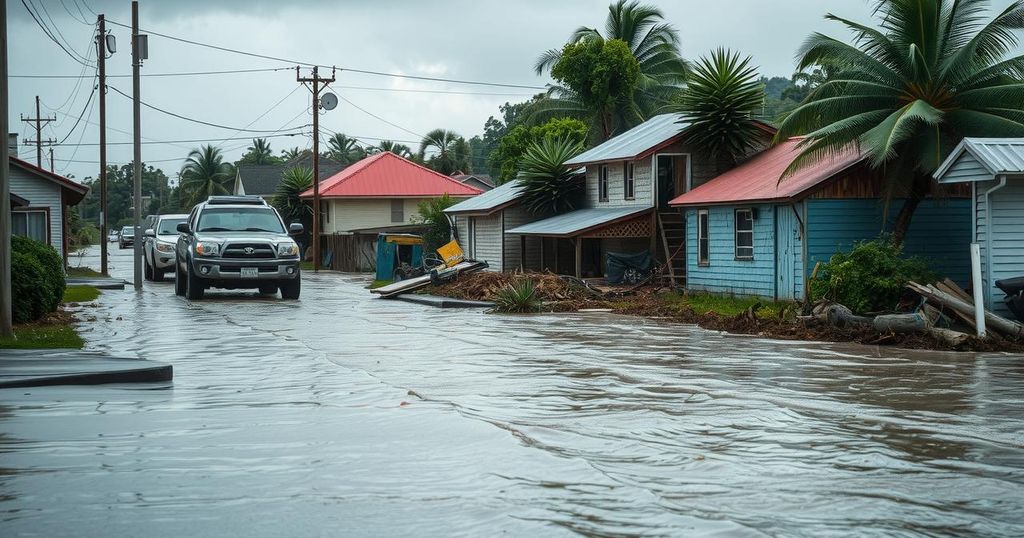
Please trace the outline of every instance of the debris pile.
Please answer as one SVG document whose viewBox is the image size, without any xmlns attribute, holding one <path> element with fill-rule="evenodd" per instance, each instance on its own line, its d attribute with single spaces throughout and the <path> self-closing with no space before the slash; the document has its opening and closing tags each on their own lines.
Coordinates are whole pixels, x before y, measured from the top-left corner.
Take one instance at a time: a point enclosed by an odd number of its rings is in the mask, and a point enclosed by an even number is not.
<svg viewBox="0 0 1024 538">
<path fill-rule="evenodd" d="M 581 285 L 551 273 L 515 273 L 493 272 L 479 272 L 459 276 L 457 280 L 431 288 L 429 293 L 453 298 L 486 301 L 494 301 L 499 290 L 520 279 L 529 279 L 535 283 L 535 293 L 539 299 L 548 303 L 561 303 L 566 302 L 577 303 L 595 299 L 594 293 Z M 564 308 L 554 308 L 560 311 Z"/>
</svg>

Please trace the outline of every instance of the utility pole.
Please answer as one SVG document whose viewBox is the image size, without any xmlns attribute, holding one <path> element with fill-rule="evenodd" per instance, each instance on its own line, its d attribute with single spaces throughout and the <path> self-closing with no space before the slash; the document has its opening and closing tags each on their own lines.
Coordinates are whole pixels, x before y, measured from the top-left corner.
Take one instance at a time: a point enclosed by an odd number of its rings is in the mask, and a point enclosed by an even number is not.
<svg viewBox="0 0 1024 538">
<path fill-rule="evenodd" d="M 0 149 L 0 338 L 14 338 L 11 282 L 11 221 L 9 167 L 9 150 L 6 138 L 8 135 L 8 103 L 7 29 L 6 2 L 0 2 L 0 132 L 5 139 Z"/>
<path fill-rule="evenodd" d="M 319 111 L 321 107 L 320 98 L 320 92 L 327 84 L 335 81 L 335 71 L 334 67 L 330 78 L 321 78 L 318 74 L 318 67 L 314 66 L 312 70 L 312 77 L 302 78 L 298 67 L 296 65 L 296 73 L 297 81 L 301 83 L 312 83 L 313 107 L 313 147 L 312 151 L 313 183 L 314 194 L 313 201 L 313 229 L 312 233 L 313 247 L 313 262 L 314 272 L 318 272 L 320 264 L 320 215 L 321 211 L 319 187 Z"/>
<path fill-rule="evenodd" d="M 131 5 L 132 17 L 132 38 L 133 116 L 133 141 L 134 151 L 133 156 L 134 174 L 134 225 L 135 233 L 133 241 L 134 259 L 134 286 L 137 291 L 141 291 L 143 274 L 142 265 L 143 247 L 141 223 L 142 219 L 142 177 L 141 147 L 140 70 L 142 61 L 148 57 L 148 36 L 139 34 L 138 0 L 133 0 Z"/>
<path fill-rule="evenodd" d="M 35 98 L 36 114 L 36 118 L 27 118 L 21 117 L 21 121 L 29 123 L 35 122 L 36 136 L 36 141 L 25 141 L 26 146 L 35 143 L 37 151 L 37 167 L 43 168 L 42 149 L 44 143 L 54 144 L 55 140 L 42 141 L 42 126 L 46 123 L 56 121 L 56 117 L 50 118 L 42 118 L 40 108 L 40 99 L 38 95 Z"/>
<path fill-rule="evenodd" d="M 97 19 L 98 30 L 97 41 L 97 52 L 99 103 L 99 149 L 100 171 L 99 175 L 100 181 L 100 215 L 101 275 L 108 276 L 107 205 L 106 154 L 106 78 L 105 61 L 108 50 L 104 14 L 98 14 Z"/>
<path fill-rule="evenodd" d="M 55 172 L 54 159 L 53 147 L 51 146 L 47 149 L 49 150 L 50 166 L 50 170 L 51 172 Z"/>
</svg>

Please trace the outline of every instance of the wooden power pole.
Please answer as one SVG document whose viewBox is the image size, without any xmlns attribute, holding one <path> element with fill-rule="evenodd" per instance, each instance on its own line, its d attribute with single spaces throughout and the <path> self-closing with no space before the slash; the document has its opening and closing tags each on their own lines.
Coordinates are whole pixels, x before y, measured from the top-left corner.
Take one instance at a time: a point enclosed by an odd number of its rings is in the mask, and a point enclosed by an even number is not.
<svg viewBox="0 0 1024 538">
<path fill-rule="evenodd" d="M 132 67 L 133 89 L 133 157 L 134 175 L 134 236 L 133 240 L 134 254 L 134 286 L 137 291 L 142 289 L 143 272 L 142 267 L 143 245 L 142 214 L 142 177 L 141 147 L 140 70 L 142 62 L 148 57 L 148 39 L 146 35 L 139 34 L 138 0 L 133 0 L 131 5 L 132 21 Z"/>
<path fill-rule="evenodd" d="M 55 140 L 42 140 L 42 128 L 44 124 L 51 122 L 56 121 L 56 117 L 50 118 L 44 118 L 41 116 L 40 103 L 40 99 L 38 95 L 35 98 L 36 118 L 27 118 L 21 117 L 21 121 L 29 123 L 35 123 L 36 137 L 35 141 L 27 140 L 23 143 L 27 145 L 35 144 L 37 156 L 37 167 L 43 168 L 43 153 L 42 148 L 44 144 L 52 144 L 56 142 Z"/>
<path fill-rule="evenodd" d="M 107 183 L 106 174 L 106 81 L 105 59 L 108 51 L 106 42 L 105 15 L 100 13 L 97 17 L 98 32 L 97 37 L 97 53 L 99 104 L 99 143 L 100 215 L 101 274 L 107 277 L 108 273 Z"/>
<path fill-rule="evenodd" d="M 0 153 L 0 338 L 13 339 L 13 320 L 11 278 L 11 219 L 9 169 L 8 126 L 8 105 L 7 32 L 6 2 L 0 2 L 0 133 L 5 138 Z"/>
<path fill-rule="evenodd" d="M 298 65 L 296 71 L 297 81 L 301 83 L 312 83 L 313 105 L 312 109 L 313 115 L 313 147 L 312 152 L 313 186 L 314 193 L 313 202 L 313 229 L 312 233 L 313 251 L 313 262 L 314 272 L 318 272 L 320 264 L 320 215 L 321 211 L 319 185 L 320 180 L 319 173 L 319 111 L 321 107 L 320 98 L 320 92 L 325 88 L 327 84 L 335 81 L 335 71 L 332 67 L 332 74 L 330 78 L 319 78 L 317 65 L 312 68 L 312 77 L 301 77 Z"/>
</svg>

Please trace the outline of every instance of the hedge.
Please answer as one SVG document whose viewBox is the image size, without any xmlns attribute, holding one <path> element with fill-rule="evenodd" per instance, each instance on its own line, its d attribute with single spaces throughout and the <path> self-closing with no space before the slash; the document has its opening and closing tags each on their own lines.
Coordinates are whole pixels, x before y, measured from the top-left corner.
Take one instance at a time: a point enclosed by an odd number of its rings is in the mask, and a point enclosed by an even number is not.
<svg viewBox="0 0 1024 538">
<path fill-rule="evenodd" d="M 56 311 L 62 299 L 66 283 L 62 259 L 53 247 L 45 243 L 19 236 L 13 236 L 11 240 L 12 251 L 11 266 L 13 310 L 13 318 L 16 323 L 35 321 L 50 312 Z"/>
</svg>

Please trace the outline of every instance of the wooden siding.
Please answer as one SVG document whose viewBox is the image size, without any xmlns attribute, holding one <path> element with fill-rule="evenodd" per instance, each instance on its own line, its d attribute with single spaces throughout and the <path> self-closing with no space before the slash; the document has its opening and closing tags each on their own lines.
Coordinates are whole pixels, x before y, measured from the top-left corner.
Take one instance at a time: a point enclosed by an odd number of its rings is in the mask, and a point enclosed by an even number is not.
<svg viewBox="0 0 1024 538">
<path fill-rule="evenodd" d="M 997 185 L 996 181 L 977 183 L 977 219 L 978 241 L 982 249 L 982 272 L 985 283 L 986 301 L 994 312 L 1001 315 L 1012 317 L 1004 302 L 1004 293 L 994 286 L 994 282 L 1001 279 L 1024 276 L 1024 181 L 1017 179 L 1008 179 L 1006 186 L 991 194 L 989 198 L 991 214 L 990 222 L 986 217 L 982 193 Z M 989 236 L 991 236 L 991 256 L 987 252 Z M 988 267 L 991 260 L 991 271 Z"/>
<path fill-rule="evenodd" d="M 978 160 L 968 151 L 964 151 L 944 175 L 942 179 L 944 183 L 958 182 L 966 180 L 976 181 L 980 178 L 988 178 L 993 176 L 979 160 Z"/>
<path fill-rule="evenodd" d="M 498 212 L 488 216 L 473 216 L 467 217 L 474 222 L 474 236 L 472 242 L 474 252 L 470 253 L 472 257 L 481 261 L 486 261 L 489 265 L 487 270 L 499 272 L 504 270 L 503 255 L 502 213 Z"/>
<path fill-rule="evenodd" d="M 691 290 L 733 294 L 739 296 L 754 296 L 771 298 L 775 296 L 775 282 L 776 270 L 775 251 L 774 210 L 772 205 L 762 204 L 754 206 L 717 206 L 707 208 L 709 216 L 709 266 L 697 265 L 696 208 L 687 210 L 687 288 Z M 758 213 L 753 232 L 754 260 L 735 260 L 734 209 L 755 207 Z"/>
<path fill-rule="evenodd" d="M 625 199 L 624 178 L 625 161 L 618 161 L 604 164 L 608 167 L 608 201 L 599 200 L 598 179 L 598 174 L 601 164 L 587 165 L 586 170 L 586 207 L 614 207 L 649 206 L 653 204 L 653 183 L 650 158 L 634 161 L 634 178 L 635 182 L 634 195 L 633 199 Z"/>
<path fill-rule="evenodd" d="M 500 212 L 503 216 L 504 221 L 503 230 L 513 229 L 519 226 L 540 220 L 549 216 L 545 214 L 536 214 L 530 212 L 520 205 L 513 205 Z M 512 234 L 504 234 L 504 251 L 503 270 L 509 271 L 519 268 L 521 263 L 521 236 Z M 525 261 L 527 269 L 540 269 L 540 239 L 535 237 L 526 237 L 526 254 Z"/>
<path fill-rule="evenodd" d="M 970 201 L 963 199 L 927 200 L 918 205 L 905 241 L 905 253 L 927 258 L 935 270 L 965 286 L 969 280 L 970 263 L 969 244 L 971 240 Z M 835 252 L 849 250 L 855 242 L 876 238 L 881 231 L 883 203 L 876 199 L 816 200 L 807 200 L 806 228 L 808 236 L 806 249 L 808 262 L 805 269 L 808 275 L 818 261 L 826 262 Z M 888 223 L 893 221 L 903 201 L 894 200 L 890 205 Z"/>
<path fill-rule="evenodd" d="M 54 182 L 40 178 L 16 166 L 10 166 L 10 192 L 28 200 L 32 208 L 49 207 L 49 233 L 50 243 L 63 258 L 63 233 L 62 226 L 64 209 L 62 202 L 61 187 Z"/>
<path fill-rule="evenodd" d="M 418 203 L 424 199 L 414 198 L 404 199 L 403 207 L 404 213 L 402 222 L 391 222 L 391 199 L 383 198 L 381 199 L 323 199 L 328 205 L 329 221 L 321 224 L 325 233 L 342 233 L 354 230 L 397 225 L 412 224 L 412 219 L 418 215 Z"/>
</svg>

